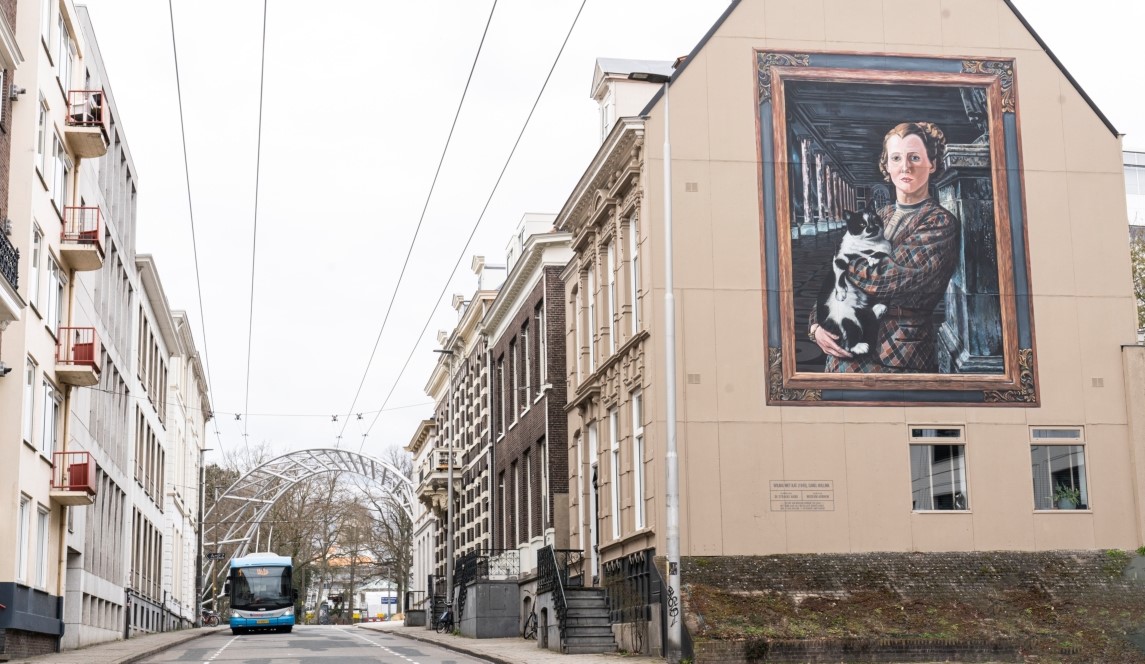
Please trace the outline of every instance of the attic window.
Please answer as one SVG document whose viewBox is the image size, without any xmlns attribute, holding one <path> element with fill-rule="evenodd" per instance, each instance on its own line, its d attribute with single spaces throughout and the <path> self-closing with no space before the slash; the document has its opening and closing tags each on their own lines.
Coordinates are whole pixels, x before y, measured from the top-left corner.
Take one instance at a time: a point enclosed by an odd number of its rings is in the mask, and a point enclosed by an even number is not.
<svg viewBox="0 0 1145 664">
<path fill-rule="evenodd" d="M 933 425 L 910 426 L 910 440 L 915 441 L 928 442 L 937 440 L 950 441 L 959 441 L 964 440 L 964 428 L 960 426 L 955 426 L 941 427 Z"/>
</svg>

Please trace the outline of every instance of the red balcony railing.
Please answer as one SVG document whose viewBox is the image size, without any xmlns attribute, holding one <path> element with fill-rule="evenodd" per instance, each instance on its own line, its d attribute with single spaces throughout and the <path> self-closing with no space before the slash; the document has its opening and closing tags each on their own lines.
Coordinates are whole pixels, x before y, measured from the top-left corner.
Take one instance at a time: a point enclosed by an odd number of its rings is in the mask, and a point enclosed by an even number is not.
<svg viewBox="0 0 1145 664">
<path fill-rule="evenodd" d="M 85 492 L 89 495 L 96 495 L 96 462 L 90 453 L 79 451 L 53 453 L 53 472 L 51 489 L 59 491 Z"/>
<path fill-rule="evenodd" d="M 68 106 L 67 125 L 79 127 L 100 127 L 106 136 L 108 132 L 108 120 L 109 114 L 106 109 L 105 96 L 103 90 L 71 90 L 68 94 Z"/>
<path fill-rule="evenodd" d="M 98 373 L 100 369 L 99 360 L 101 348 L 94 327 L 61 327 L 58 332 L 57 343 L 57 364 L 80 366 L 86 366 L 92 368 Z"/>
<path fill-rule="evenodd" d="M 102 222 L 101 211 L 98 206 L 70 206 L 64 208 L 64 217 L 61 238 L 62 242 L 93 245 L 98 249 L 101 244 L 101 230 Z"/>
</svg>

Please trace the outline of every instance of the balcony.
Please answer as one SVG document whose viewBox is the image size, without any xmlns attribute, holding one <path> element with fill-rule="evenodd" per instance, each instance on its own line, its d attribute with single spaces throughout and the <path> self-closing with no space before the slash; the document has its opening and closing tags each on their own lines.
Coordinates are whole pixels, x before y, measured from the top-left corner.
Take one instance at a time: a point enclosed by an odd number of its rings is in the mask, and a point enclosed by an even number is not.
<svg viewBox="0 0 1145 664">
<path fill-rule="evenodd" d="M 68 94 L 68 112 L 65 131 L 65 139 L 71 152 L 79 158 L 98 158 L 106 154 L 109 143 L 109 115 L 102 90 L 71 90 Z"/>
<path fill-rule="evenodd" d="M 57 341 L 56 374 L 58 380 L 66 384 L 83 387 L 95 385 L 99 382 L 100 366 L 99 361 L 102 349 L 93 327 L 61 327 L 58 332 Z"/>
<path fill-rule="evenodd" d="M 76 271 L 99 270 L 102 266 L 105 254 L 102 245 L 102 218 L 100 208 L 96 206 L 71 206 L 64 209 L 63 229 L 61 233 L 61 255 L 70 268 Z"/>
<path fill-rule="evenodd" d="M 89 505 L 94 503 L 96 491 L 96 462 L 89 452 L 55 452 L 53 456 L 53 472 L 50 490 L 50 499 L 56 503 L 63 505 Z"/>
<path fill-rule="evenodd" d="M 418 485 L 415 492 L 418 499 L 440 519 L 444 519 L 448 509 L 448 491 L 449 475 L 448 471 L 449 451 L 436 450 L 433 454 L 434 465 Z M 462 474 L 456 458 L 460 450 L 455 450 L 454 473 L 453 477 L 454 487 L 455 501 L 462 491 Z"/>
<path fill-rule="evenodd" d="M 19 263 L 19 251 L 13 246 L 4 232 L 0 231 L 0 328 L 5 323 L 19 320 L 23 302 L 18 293 Z"/>
</svg>

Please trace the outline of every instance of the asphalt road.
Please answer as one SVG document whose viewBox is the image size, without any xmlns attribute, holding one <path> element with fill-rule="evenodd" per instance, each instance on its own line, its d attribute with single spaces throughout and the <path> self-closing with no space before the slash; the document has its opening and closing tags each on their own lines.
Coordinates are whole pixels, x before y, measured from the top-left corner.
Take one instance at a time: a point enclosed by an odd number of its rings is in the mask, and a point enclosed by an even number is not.
<svg viewBox="0 0 1145 664">
<path fill-rule="evenodd" d="M 488 662 L 431 644 L 412 640 L 397 635 L 348 627 L 299 625 L 290 633 L 257 633 L 234 636 L 228 631 L 223 631 L 179 645 L 140 662 L 150 663 L 197 662 L 211 664 L 377 664 L 480 664 Z"/>
</svg>

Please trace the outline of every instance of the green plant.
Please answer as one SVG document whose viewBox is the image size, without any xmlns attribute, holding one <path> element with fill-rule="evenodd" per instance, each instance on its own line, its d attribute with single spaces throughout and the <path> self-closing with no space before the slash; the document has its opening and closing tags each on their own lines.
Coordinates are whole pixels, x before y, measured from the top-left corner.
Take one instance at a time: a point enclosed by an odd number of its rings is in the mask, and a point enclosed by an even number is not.
<svg viewBox="0 0 1145 664">
<path fill-rule="evenodd" d="M 1068 486 L 1064 484 L 1059 484 L 1054 492 L 1053 497 L 1055 504 L 1064 501 L 1071 503 L 1075 506 L 1081 503 L 1081 496 L 1080 491 L 1076 488 Z"/>
<path fill-rule="evenodd" d="M 1139 556 L 1145 556 L 1145 546 L 1141 546 L 1136 549 L 1136 554 Z"/>
</svg>

